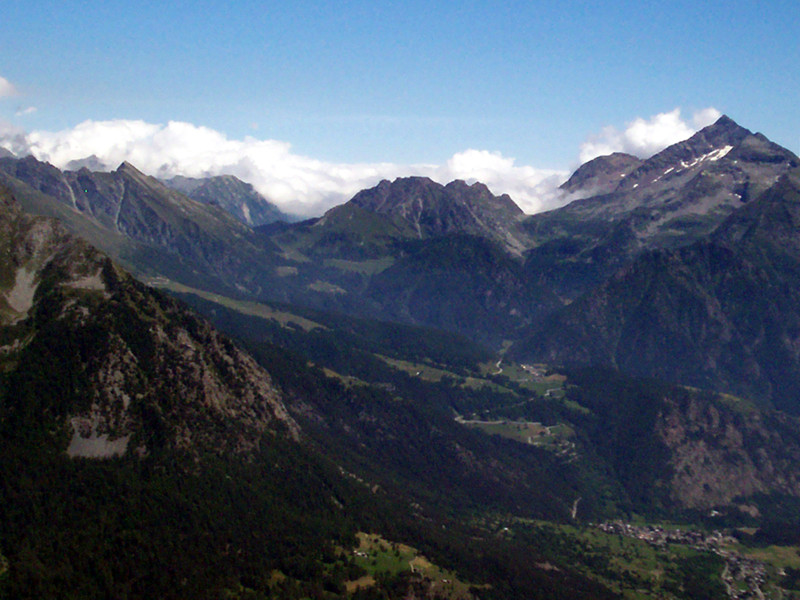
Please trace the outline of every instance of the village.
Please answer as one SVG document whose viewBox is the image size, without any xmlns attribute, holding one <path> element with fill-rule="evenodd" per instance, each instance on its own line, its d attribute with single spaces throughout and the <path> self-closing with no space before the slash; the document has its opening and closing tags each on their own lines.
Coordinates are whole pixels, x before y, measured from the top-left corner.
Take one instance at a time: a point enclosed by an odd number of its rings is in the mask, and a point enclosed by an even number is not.
<svg viewBox="0 0 800 600">
<path fill-rule="evenodd" d="M 707 532 L 696 530 L 666 529 L 656 525 L 635 525 L 617 520 L 596 525 L 604 533 L 634 538 L 661 549 L 665 548 L 670 544 L 683 545 L 699 551 L 713 552 L 725 559 L 725 565 L 721 578 L 729 598 L 736 600 L 763 599 L 767 597 L 763 590 L 767 580 L 767 567 L 763 562 L 742 556 L 726 548 L 735 544 L 737 540 L 729 534 L 718 530 Z"/>
</svg>

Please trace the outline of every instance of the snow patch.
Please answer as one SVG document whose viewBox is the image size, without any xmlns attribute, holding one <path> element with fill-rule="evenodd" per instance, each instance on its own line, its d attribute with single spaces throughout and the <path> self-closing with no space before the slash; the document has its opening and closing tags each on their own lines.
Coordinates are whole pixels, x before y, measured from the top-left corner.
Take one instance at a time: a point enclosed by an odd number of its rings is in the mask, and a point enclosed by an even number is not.
<svg viewBox="0 0 800 600">
<path fill-rule="evenodd" d="M 728 154 L 733 148 L 733 146 L 728 145 L 712 151 L 696 158 L 692 162 L 688 163 L 684 161 L 681 161 L 681 167 L 685 169 L 690 168 L 701 162 L 708 160 L 713 162 L 719 160 Z"/>
<path fill-rule="evenodd" d="M 733 148 L 730 144 L 724 147 L 714 151 L 706 155 L 706 158 L 711 161 L 716 161 L 722 158 L 728 154 Z"/>
</svg>

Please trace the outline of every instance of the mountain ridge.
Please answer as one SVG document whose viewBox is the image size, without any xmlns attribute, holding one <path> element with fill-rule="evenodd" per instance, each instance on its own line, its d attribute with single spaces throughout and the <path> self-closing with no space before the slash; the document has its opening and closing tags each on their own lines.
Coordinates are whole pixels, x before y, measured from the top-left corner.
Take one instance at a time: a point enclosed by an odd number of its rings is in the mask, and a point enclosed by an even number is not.
<svg viewBox="0 0 800 600">
<path fill-rule="evenodd" d="M 800 325 L 796 282 L 800 280 L 800 242 L 795 224 L 800 223 L 800 179 L 796 171 L 784 176 L 757 199 L 728 217 L 711 237 L 680 249 L 652 251 L 620 270 L 602 284 L 552 316 L 514 350 L 514 354 L 556 363 L 604 364 L 629 372 L 741 395 L 796 415 L 800 409 L 795 400 L 800 389 L 800 363 L 795 346 Z"/>
<path fill-rule="evenodd" d="M 595 286 L 644 251 L 684 246 L 706 237 L 728 216 L 774 184 L 779 177 L 800 164 L 800 159 L 792 153 L 741 127 L 724 115 L 717 122 L 699 131 L 687 140 L 674 144 L 642 162 L 631 171 L 625 166 L 616 175 L 605 171 L 604 178 L 619 181 L 612 191 L 575 200 L 561 208 L 529 217 L 523 226 L 533 241 L 533 247 L 525 254 L 529 273 L 551 287 L 564 298 L 571 300 Z"/>
</svg>

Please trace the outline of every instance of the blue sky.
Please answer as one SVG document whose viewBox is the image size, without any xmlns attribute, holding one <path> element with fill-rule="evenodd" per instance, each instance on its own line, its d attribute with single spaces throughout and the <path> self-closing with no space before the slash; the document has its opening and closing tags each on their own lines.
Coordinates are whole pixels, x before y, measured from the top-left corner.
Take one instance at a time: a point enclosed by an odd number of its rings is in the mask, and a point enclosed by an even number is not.
<svg viewBox="0 0 800 600">
<path fill-rule="evenodd" d="M 584 144 L 621 134 L 638 119 L 649 123 L 680 108 L 673 125 L 697 128 L 692 116 L 710 107 L 800 153 L 800 79 L 797 75 L 800 11 L 795 2 L 674 2 L 651 6 L 641 2 L 334 2 L 54 2 L 5 0 L 0 28 L 0 133 L 38 134 L 44 158 L 64 160 L 67 145 L 73 153 L 107 147 L 114 127 L 104 127 L 102 144 L 85 142 L 97 132 L 86 126 L 79 137 L 72 129 L 87 122 L 168 126 L 169 121 L 190 124 L 230 141 L 262 140 L 284 157 L 298 158 L 346 171 L 353 165 L 390 165 L 438 167 L 442 177 L 463 171 L 440 168 L 459 157 L 480 171 L 494 163 L 543 173 L 566 172 L 578 165 Z M 337 181 L 349 180 L 343 171 L 312 199 L 298 198 L 309 212 L 332 202 Z M 288 184 L 287 190 L 270 194 L 287 203 L 293 194 L 302 195 L 303 185 Z M 357 169 L 359 184 L 369 180 L 368 170 Z M 56 131 L 61 154 L 51 150 Z M 375 166 L 373 178 L 391 172 Z M 290 162 L 298 177 L 301 161 Z M 526 170 L 528 183 L 540 181 Z"/>
</svg>

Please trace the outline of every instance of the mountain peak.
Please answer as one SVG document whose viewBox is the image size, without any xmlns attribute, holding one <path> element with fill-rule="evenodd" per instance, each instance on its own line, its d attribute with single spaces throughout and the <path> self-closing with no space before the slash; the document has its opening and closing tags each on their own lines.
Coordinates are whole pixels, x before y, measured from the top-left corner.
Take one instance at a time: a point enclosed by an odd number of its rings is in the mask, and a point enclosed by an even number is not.
<svg viewBox="0 0 800 600">
<path fill-rule="evenodd" d="M 705 142 L 718 147 L 721 145 L 730 145 L 735 146 L 748 136 L 752 135 L 751 131 L 739 125 L 733 120 L 726 115 L 722 115 L 712 124 L 702 129 L 693 135 L 687 142 L 698 141 Z"/>
<path fill-rule="evenodd" d="M 126 160 L 121 163 L 115 172 L 121 173 L 125 173 L 139 175 L 145 175 L 142 172 Z"/>
<path fill-rule="evenodd" d="M 517 225 L 524 214 L 508 195 L 495 196 L 483 183 L 468 184 L 461 180 L 455 180 L 444 186 L 426 177 L 414 176 L 395 179 L 391 182 L 384 180 L 375 187 L 361 191 L 350 200 L 351 205 L 377 213 L 403 219 L 412 225 L 422 237 L 464 233 L 495 239 L 513 251 L 520 251 L 523 245 L 517 237 Z"/>
</svg>

